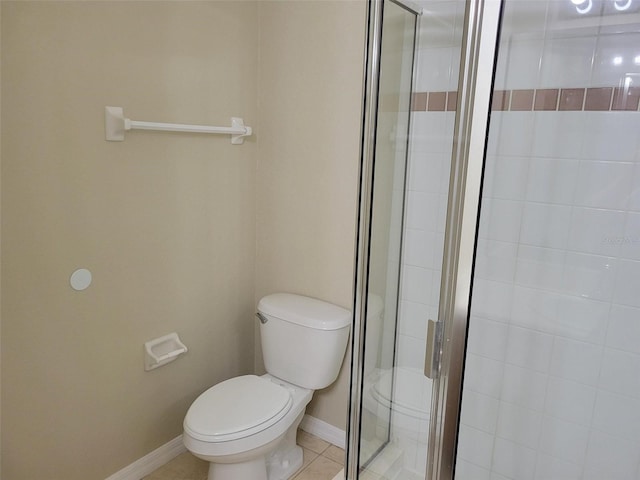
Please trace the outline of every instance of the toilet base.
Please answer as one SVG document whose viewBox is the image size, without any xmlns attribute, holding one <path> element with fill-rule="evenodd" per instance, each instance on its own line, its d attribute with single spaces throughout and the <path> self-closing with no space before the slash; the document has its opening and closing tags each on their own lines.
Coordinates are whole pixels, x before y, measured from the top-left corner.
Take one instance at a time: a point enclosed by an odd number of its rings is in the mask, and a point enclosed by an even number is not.
<svg viewBox="0 0 640 480">
<path fill-rule="evenodd" d="M 253 460 L 240 463 L 209 463 L 208 480 L 244 479 L 263 480 L 268 480 L 264 455 Z"/>
<path fill-rule="evenodd" d="M 303 411 L 296 419 L 292 425 L 288 430 L 276 449 L 268 456 L 266 461 L 268 476 L 268 480 L 287 480 L 298 470 L 302 467 L 303 461 L 303 452 L 301 447 L 296 444 L 297 430 L 300 423 L 303 417 L 304 413 Z"/>
<path fill-rule="evenodd" d="M 280 458 L 278 462 L 269 463 L 267 467 L 268 477 L 267 475 L 268 480 L 286 480 L 292 477 L 294 473 L 298 471 L 302 467 L 303 461 L 303 452 L 301 447 L 297 446 L 288 452 L 286 456 Z"/>
</svg>

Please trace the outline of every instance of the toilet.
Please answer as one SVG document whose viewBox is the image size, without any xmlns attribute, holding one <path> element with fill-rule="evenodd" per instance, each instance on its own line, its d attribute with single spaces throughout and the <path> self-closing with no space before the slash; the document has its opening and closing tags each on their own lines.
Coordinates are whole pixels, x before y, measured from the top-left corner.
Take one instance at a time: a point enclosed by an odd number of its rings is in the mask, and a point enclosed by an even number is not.
<svg viewBox="0 0 640 480">
<path fill-rule="evenodd" d="M 286 293 L 278 293 L 263 297 L 258 304 L 262 350 L 266 374 L 262 376 L 246 375 L 229 379 L 209 388 L 194 401 L 185 416 L 183 441 L 187 449 L 195 456 L 209 462 L 208 480 L 286 480 L 302 466 L 302 449 L 296 443 L 296 431 L 315 390 L 324 388 L 335 382 L 345 354 L 352 314 L 344 308 L 313 298 Z"/>
</svg>

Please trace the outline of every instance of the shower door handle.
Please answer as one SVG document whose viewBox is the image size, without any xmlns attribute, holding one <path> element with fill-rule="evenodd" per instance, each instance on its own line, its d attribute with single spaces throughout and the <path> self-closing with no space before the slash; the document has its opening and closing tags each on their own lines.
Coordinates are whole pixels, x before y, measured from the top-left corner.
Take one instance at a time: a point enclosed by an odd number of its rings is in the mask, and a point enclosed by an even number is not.
<svg viewBox="0 0 640 480">
<path fill-rule="evenodd" d="M 433 380 L 437 379 L 439 377 L 440 369 L 440 362 L 442 350 L 442 322 L 440 322 L 429 319 L 427 323 L 427 330 L 426 347 L 424 371 L 425 376 Z"/>
</svg>

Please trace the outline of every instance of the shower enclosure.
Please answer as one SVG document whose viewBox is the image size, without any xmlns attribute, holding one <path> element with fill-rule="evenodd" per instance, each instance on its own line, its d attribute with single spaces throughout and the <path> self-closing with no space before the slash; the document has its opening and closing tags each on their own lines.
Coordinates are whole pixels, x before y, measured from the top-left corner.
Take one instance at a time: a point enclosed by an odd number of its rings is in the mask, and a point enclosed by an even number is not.
<svg viewBox="0 0 640 480">
<path fill-rule="evenodd" d="M 357 268 L 347 478 L 493 480 L 639 480 L 640 472 L 640 0 L 440 1 L 401 2 L 378 0 L 370 7 Z"/>
</svg>

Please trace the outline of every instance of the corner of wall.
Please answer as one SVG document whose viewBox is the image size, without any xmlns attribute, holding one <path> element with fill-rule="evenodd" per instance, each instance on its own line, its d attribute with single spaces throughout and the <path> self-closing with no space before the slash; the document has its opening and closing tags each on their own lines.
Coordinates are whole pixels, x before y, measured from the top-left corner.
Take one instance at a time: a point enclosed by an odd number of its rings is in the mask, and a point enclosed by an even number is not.
<svg viewBox="0 0 640 480">
<path fill-rule="evenodd" d="M 350 309 L 352 298 L 360 139 L 363 70 L 366 16 L 366 2 L 328 2 L 315 0 L 306 2 L 261 2 L 259 19 L 260 29 L 259 101 L 260 149 L 257 174 L 257 193 L 256 300 L 267 293 L 285 291 L 316 297 Z M 341 429 L 345 428 L 348 400 L 349 374 L 348 355 L 337 381 L 327 389 L 315 393 L 308 411 L 317 418 Z M 256 332 L 256 370 L 262 367 L 258 337 Z"/>
</svg>

